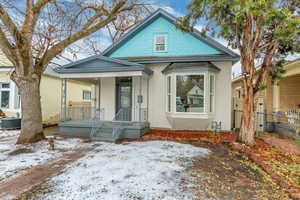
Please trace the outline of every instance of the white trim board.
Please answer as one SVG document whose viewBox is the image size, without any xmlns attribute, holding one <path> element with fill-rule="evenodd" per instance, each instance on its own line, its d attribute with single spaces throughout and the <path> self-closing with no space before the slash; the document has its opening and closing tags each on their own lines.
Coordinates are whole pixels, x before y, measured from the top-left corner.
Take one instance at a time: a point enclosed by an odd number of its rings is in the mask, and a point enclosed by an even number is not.
<svg viewBox="0 0 300 200">
<path fill-rule="evenodd" d="M 141 71 L 138 71 L 134 72 L 121 72 L 103 73 L 78 73 L 60 74 L 59 77 L 62 78 L 93 78 L 110 77 L 120 77 L 137 76 L 145 76 L 146 74 Z"/>
</svg>

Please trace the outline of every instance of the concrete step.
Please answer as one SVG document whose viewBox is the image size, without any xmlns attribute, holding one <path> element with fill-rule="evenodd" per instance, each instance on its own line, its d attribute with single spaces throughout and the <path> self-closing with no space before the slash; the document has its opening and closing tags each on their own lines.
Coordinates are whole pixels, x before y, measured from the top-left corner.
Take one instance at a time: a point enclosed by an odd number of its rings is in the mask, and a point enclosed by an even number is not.
<svg viewBox="0 0 300 200">
<path fill-rule="evenodd" d="M 93 130 L 96 131 L 91 137 L 91 140 L 94 141 L 105 141 L 114 142 L 121 138 L 122 138 L 122 134 L 124 129 L 122 128 L 109 128 L 105 127 L 103 128 L 99 128 L 99 130 Z"/>
</svg>

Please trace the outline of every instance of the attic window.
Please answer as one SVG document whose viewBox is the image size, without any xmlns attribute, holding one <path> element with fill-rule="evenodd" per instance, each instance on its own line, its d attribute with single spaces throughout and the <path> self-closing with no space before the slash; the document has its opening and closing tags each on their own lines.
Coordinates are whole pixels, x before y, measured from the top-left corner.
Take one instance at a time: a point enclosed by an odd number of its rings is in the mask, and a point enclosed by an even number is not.
<svg viewBox="0 0 300 200">
<path fill-rule="evenodd" d="M 165 34 L 157 34 L 159 35 L 155 35 L 155 51 L 158 52 L 166 52 L 167 50 L 167 35 Z"/>
</svg>

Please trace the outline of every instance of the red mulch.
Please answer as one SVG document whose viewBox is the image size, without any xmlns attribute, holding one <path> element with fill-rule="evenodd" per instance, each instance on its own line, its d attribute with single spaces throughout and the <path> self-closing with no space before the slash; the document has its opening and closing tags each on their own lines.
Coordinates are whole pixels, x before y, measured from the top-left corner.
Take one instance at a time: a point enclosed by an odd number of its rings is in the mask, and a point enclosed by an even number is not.
<svg viewBox="0 0 300 200">
<path fill-rule="evenodd" d="M 295 143 L 293 139 L 283 139 L 271 137 L 262 137 L 263 141 L 271 145 L 288 153 L 296 154 L 296 155 L 300 156 L 300 147 L 298 147 Z"/>
<path fill-rule="evenodd" d="M 237 133 L 233 132 L 229 132 L 223 133 L 217 132 L 217 133 L 210 131 L 192 131 L 172 130 L 151 129 L 144 137 L 145 139 L 150 140 L 167 140 L 180 141 L 185 140 L 189 141 L 194 140 L 198 140 L 206 142 L 209 142 L 213 144 L 230 143 L 236 141 L 238 136 Z"/>
</svg>

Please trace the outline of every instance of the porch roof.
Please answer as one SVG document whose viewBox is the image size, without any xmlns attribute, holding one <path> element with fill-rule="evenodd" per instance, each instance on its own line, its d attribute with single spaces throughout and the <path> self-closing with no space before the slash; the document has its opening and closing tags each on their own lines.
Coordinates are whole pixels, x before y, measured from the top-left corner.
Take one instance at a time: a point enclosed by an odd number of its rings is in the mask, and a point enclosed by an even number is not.
<svg viewBox="0 0 300 200">
<path fill-rule="evenodd" d="M 187 63 L 172 63 L 165 68 L 162 72 L 163 73 L 167 73 L 183 71 L 206 71 L 219 72 L 220 70 L 220 69 L 210 62 L 191 62 Z"/>
<path fill-rule="evenodd" d="M 142 64 L 135 63 L 127 61 L 110 58 L 99 55 L 95 55 L 97 56 L 92 56 L 63 66 L 61 67 L 56 68 L 53 70 L 59 74 L 85 74 L 90 73 L 88 74 L 95 73 L 99 74 L 104 73 L 110 73 L 131 72 L 143 72 L 149 75 L 153 73 L 151 69 L 148 68 Z"/>
</svg>

